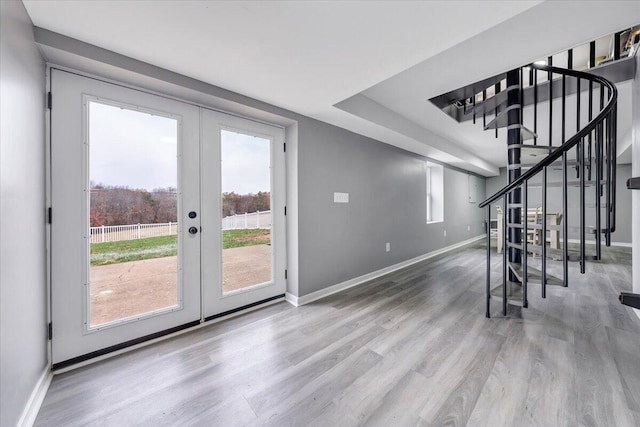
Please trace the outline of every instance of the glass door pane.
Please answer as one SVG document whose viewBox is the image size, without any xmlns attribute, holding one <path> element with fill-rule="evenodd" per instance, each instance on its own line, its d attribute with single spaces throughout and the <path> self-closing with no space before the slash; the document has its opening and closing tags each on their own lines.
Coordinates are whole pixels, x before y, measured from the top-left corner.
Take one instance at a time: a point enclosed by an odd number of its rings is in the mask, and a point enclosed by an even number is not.
<svg viewBox="0 0 640 427">
<path fill-rule="evenodd" d="M 239 292 L 261 284 L 272 282 L 272 253 L 271 238 L 272 232 L 271 209 L 271 140 L 265 138 L 222 129 L 220 137 L 221 145 L 222 265 L 223 294 Z"/>
<path fill-rule="evenodd" d="M 89 141 L 89 283 L 89 328 L 178 306 L 178 238 L 177 155 L 178 123 L 176 119 L 160 116 L 90 100 L 88 107 Z"/>
</svg>

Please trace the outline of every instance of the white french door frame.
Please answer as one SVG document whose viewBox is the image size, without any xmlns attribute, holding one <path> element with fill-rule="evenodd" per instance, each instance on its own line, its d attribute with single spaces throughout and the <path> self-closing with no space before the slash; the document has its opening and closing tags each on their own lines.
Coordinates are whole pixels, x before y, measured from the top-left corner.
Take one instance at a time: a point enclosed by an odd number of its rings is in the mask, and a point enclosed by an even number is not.
<svg viewBox="0 0 640 427">
<path fill-rule="evenodd" d="M 201 124 L 202 167 L 201 199 L 202 203 L 202 261 L 203 311 L 205 319 L 211 319 L 249 305 L 283 296 L 286 291 L 286 238 L 285 209 L 286 203 L 284 133 L 282 128 L 203 108 Z M 223 130 L 264 138 L 270 141 L 271 216 L 272 220 L 271 239 L 271 281 L 224 294 L 222 289 L 223 277 L 222 229 L 221 182 L 221 134 Z"/>
<path fill-rule="evenodd" d="M 51 269 L 50 296 L 52 331 L 51 361 L 54 367 L 77 361 L 89 355 L 184 325 L 198 323 L 201 319 L 200 254 L 200 234 L 192 235 L 185 233 L 190 226 L 200 227 L 199 218 L 193 219 L 187 217 L 186 212 L 200 209 L 199 168 L 193 169 L 188 165 L 199 164 L 200 150 L 199 107 L 60 70 L 51 69 L 51 87 L 55 103 L 51 109 L 50 130 L 50 203 L 53 213 L 53 220 L 50 229 L 51 238 L 50 255 Z M 178 297 L 177 306 L 142 314 L 96 327 L 90 327 L 88 318 L 89 306 L 88 204 L 87 189 L 89 177 L 88 150 L 88 106 L 91 101 L 161 116 L 178 120 L 178 139 L 176 156 L 178 181 Z"/>
<path fill-rule="evenodd" d="M 194 100 L 189 100 L 190 96 L 178 97 L 119 80 L 52 63 L 46 63 L 46 91 L 52 93 L 53 72 L 64 72 L 85 78 L 150 95 L 185 104 L 199 109 L 200 127 L 199 139 L 203 138 L 202 116 L 208 112 L 221 114 L 227 117 L 248 121 L 260 126 L 266 125 L 269 130 L 266 134 L 271 134 L 274 128 L 282 134 L 282 139 L 276 145 L 280 142 L 284 143 L 285 127 L 238 113 L 225 111 L 211 105 L 207 105 Z M 53 369 L 60 372 L 96 361 L 152 343 L 160 339 L 165 339 L 178 333 L 182 327 L 169 327 L 156 334 L 152 332 L 141 340 L 132 340 L 117 348 L 111 348 L 100 354 L 93 354 L 86 360 L 81 360 L 64 367 L 55 367 L 60 360 L 55 358 L 54 349 L 55 330 L 51 330 L 54 317 L 53 291 L 54 271 L 53 260 L 54 244 L 52 223 L 48 220 L 46 237 L 47 265 L 47 317 L 49 321 L 50 337 L 48 348 L 48 359 Z M 217 291 L 209 289 L 205 292 L 206 286 L 201 268 L 199 316 L 189 323 L 187 330 L 204 326 L 206 321 L 225 318 L 244 306 L 252 306 L 256 303 L 240 301 L 241 305 L 235 303 L 239 308 L 226 310 L 207 301 L 205 295 L 215 297 Z M 276 300 L 286 292 L 286 277 L 285 272 L 287 254 L 286 250 L 287 238 L 285 234 L 286 226 L 286 218 L 282 214 L 277 224 L 278 236 L 273 236 L 280 249 L 274 250 L 272 271 L 274 278 L 279 284 L 274 298 L 268 297 L 263 300 Z M 53 205 L 52 160 L 54 154 L 52 149 L 53 121 L 52 109 L 47 109 L 45 113 L 46 125 L 45 133 L 46 141 L 46 205 L 50 210 Z M 273 208 L 283 212 L 286 205 L 286 166 L 284 153 L 280 153 L 281 147 L 274 146 L 272 153 L 277 155 L 278 170 L 276 180 L 282 184 L 276 184 L 281 187 L 274 196 L 272 203 Z M 204 149 L 201 141 L 200 146 L 200 160 L 202 157 Z M 250 295 L 252 292 L 241 292 L 240 294 Z M 246 132 L 242 125 L 239 129 Z M 202 213 L 201 205 L 198 213 Z"/>
</svg>

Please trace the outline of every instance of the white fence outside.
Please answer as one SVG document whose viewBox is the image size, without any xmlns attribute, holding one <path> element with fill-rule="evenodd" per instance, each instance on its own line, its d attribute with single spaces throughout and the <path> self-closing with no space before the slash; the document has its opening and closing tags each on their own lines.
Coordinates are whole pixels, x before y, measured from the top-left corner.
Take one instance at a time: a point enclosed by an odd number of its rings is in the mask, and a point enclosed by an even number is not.
<svg viewBox="0 0 640 427">
<path fill-rule="evenodd" d="M 177 222 L 169 222 L 158 224 L 137 224 L 108 226 L 90 227 L 90 243 L 96 243 L 111 242 L 172 235 L 177 234 L 178 226 Z M 267 229 L 271 228 L 271 211 L 265 211 L 261 212 L 256 212 L 230 216 L 222 218 L 222 230 L 243 229 Z"/>
<path fill-rule="evenodd" d="M 243 229 L 267 229 L 271 228 L 271 211 L 256 211 L 258 212 L 248 213 L 237 215 L 229 216 L 222 219 L 222 230 Z"/>
<path fill-rule="evenodd" d="M 157 224 L 142 224 L 122 225 L 108 226 L 90 227 L 90 235 L 91 233 L 90 243 L 96 243 L 111 242 L 127 240 L 133 240 L 143 238 L 163 236 L 173 235 L 177 234 L 178 224 L 174 222 Z"/>
</svg>

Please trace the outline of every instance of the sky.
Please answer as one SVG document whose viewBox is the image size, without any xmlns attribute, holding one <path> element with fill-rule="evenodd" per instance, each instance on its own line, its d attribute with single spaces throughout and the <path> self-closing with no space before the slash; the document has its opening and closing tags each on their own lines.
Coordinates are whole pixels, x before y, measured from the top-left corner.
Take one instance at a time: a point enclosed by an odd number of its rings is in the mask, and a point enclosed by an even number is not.
<svg viewBox="0 0 640 427">
<path fill-rule="evenodd" d="M 92 102 L 90 108 L 89 144 L 90 148 L 90 181 L 97 184 L 125 186 L 150 190 L 177 186 L 177 152 L 178 124 L 177 120 Z M 270 140 L 223 130 L 221 135 L 222 167 L 222 191 L 244 194 L 270 190 Z"/>
<path fill-rule="evenodd" d="M 257 193 L 259 191 L 270 192 L 270 140 L 262 138 L 223 130 L 221 134 L 222 174 L 222 192 L 235 192 L 239 194 Z"/>
</svg>

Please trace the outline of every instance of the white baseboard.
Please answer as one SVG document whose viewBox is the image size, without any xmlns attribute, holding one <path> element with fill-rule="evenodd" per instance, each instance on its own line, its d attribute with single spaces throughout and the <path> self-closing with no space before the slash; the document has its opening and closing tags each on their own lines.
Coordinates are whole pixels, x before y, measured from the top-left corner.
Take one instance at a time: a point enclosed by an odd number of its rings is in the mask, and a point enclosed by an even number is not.
<svg viewBox="0 0 640 427">
<path fill-rule="evenodd" d="M 285 300 L 296 307 L 300 305 L 298 297 L 288 292 L 286 292 L 285 295 Z"/>
<path fill-rule="evenodd" d="M 328 287 L 309 294 L 298 297 L 287 292 L 284 299 L 295 306 L 300 306 L 359 285 L 379 277 L 428 259 L 449 251 L 459 248 L 487 237 L 483 234 L 456 244 L 448 246 L 384 268 Z"/>
<path fill-rule="evenodd" d="M 51 382 L 53 375 L 48 365 L 47 365 L 35 386 L 29 398 L 17 425 L 21 427 L 29 427 L 33 426 L 41 406 L 43 402 Z"/>
</svg>

